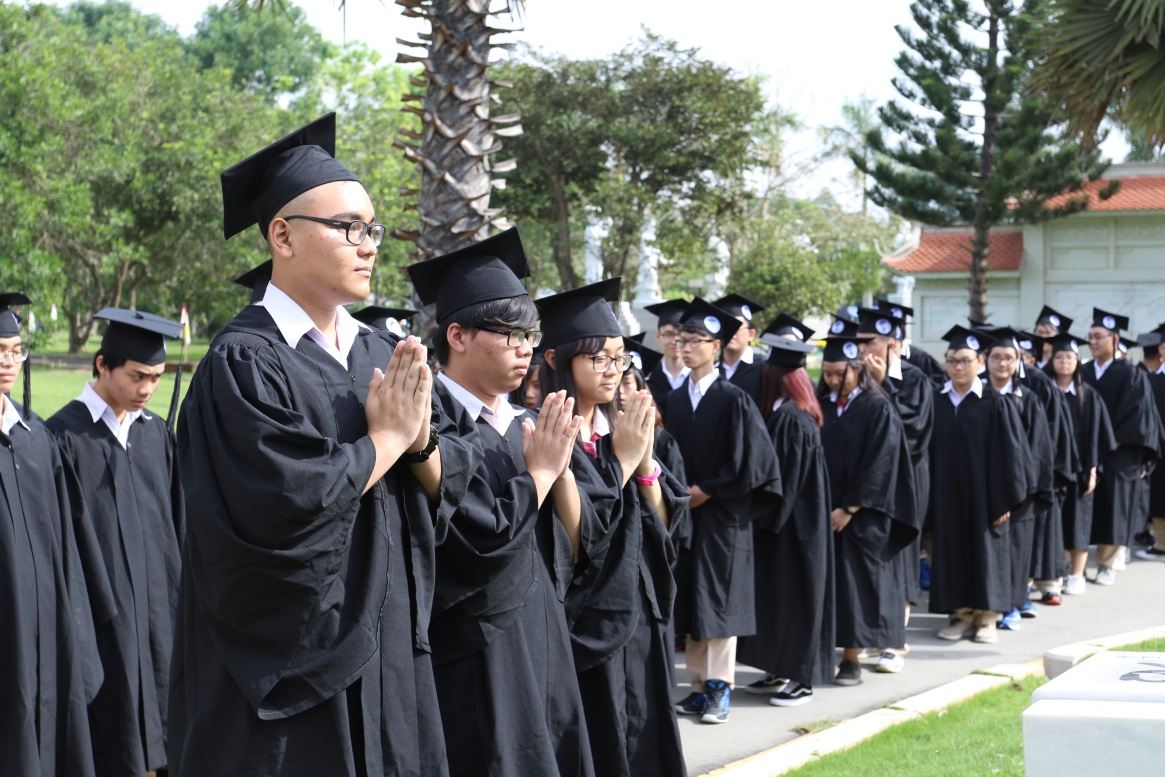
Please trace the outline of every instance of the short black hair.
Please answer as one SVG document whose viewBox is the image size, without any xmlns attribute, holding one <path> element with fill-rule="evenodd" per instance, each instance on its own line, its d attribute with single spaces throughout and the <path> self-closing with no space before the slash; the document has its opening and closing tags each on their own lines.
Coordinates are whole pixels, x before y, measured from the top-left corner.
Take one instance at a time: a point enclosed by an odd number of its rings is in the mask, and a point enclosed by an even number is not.
<svg viewBox="0 0 1165 777">
<path fill-rule="evenodd" d="M 532 299 L 526 295 L 483 302 L 467 306 L 456 311 L 445 321 L 440 323 L 434 337 L 434 350 L 437 358 L 443 367 L 448 366 L 449 350 L 447 332 L 450 324 L 457 323 L 465 330 L 473 331 L 482 326 L 495 326 L 499 328 L 531 328 L 538 322 L 538 311 Z"/>
<path fill-rule="evenodd" d="M 122 366 L 127 363 L 128 359 L 127 357 L 111 354 L 100 348 L 95 354 L 93 361 L 92 374 L 95 379 L 101 376 L 97 366 L 97 359 L 101 358 L 106 369 L 110 371 Z"/>
</svg>

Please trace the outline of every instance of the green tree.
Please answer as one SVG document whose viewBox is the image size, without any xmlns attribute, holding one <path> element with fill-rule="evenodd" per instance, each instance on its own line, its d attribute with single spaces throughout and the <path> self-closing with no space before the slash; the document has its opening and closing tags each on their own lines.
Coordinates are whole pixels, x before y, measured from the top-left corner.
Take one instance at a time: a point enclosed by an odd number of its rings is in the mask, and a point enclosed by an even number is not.
<svg viewBox="0 0 1165 777">
<path fill-rule="evenodd" d="M 861 212 L 864 216 L 868 211 L 868 175 L 864 171 L 874 165 L 873 152 L 869 144 L 870 133 L 876 130 L 879 125 L 875 101 L 864 93 L 855 101 L 845 101 L 841 109 L 842 124 L 821 128 L 821 136 L 825 147 L 822 155 L 826 158 L 844 158 L 848 160 L 855 155 L 862 160 L 862 165 L 855 165 L 852 174 L 853 181 L 861 192 Z"/>
<path fill-rule="evenodd" d="M 878 111 L 885 128 L 874 129 L 868 136 L 873 160 L 851 153 L 854 164 L 873 178 L 870 198 L 877 204 L 909 219 L 932 225 L 970 224 L 974 233 L 969 259 L 969 317 L 986 320 L 989 232 L 996 225 L 1066 216 L 1087 206 L 1086 197 L 1072 197 L 1053 208 L 1046 205 L 1051 196 L 1079 190 L 1084 178 L 1097 179 L 1105 167 L 1096 151 L 1085 152 L 1056 127 L 1054 107 L 1039 94 L 1027 90 L 1034 57 L 1028 45 L 1031 21 L 1010 0 L 985 0 L 973 8 L 968 0 L 917 0 L 910 6 L 914 24 L 922 32 L 918 37 L 905 25 L 896 28 L 906 48 L 895 61 L 903 75 L 892 82 L 903 98 L 916 106 L 915 110 L 893 100 Z M 1028 0 L 1029 11 L 1038 3 Z M 1111 195 L 1111 186 L 1100 195 Z"/>
</svg>

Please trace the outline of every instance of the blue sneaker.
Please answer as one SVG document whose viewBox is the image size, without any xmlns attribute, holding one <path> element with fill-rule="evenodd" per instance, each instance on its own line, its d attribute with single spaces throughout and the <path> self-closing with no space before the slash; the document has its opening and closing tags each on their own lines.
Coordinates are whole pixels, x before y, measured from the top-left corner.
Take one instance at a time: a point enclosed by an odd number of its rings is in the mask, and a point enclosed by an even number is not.
<svg viewBox="0 0 1165 777">
<path fill-rule="evenodd" d="M 702 715 L 708 706 L 708 697 L 706 693 L 697 693 L 693 692 L 679 702 L 674 705 L 676 712 L 680 714 L 697 715 Z"/>
<path fill-rule="evenodd" d="M 1033 602 L 1029 600 L 1024 602 L 1019 609 L 1020 616 L 1023 618 L 1036 618 L 1038 614 L 1037 610 Z"/>
<path fill-rule="evenodd" d="M 1021 629 L 1021 616 L 1018 608 L 1013 608 L 1003 615 L 1000 624 L 1000 628 L 1013 631 Z"/>
<path fill-rule="evenodd" d="M 727 683 L 721 680 L 709 680 L 705 682 L 707 704 L 701 718 L 702 722 L 714 724 L 728 722 L 730 701 L 730 689 Z"/>
<path fill-rule="evenodd" d="M 919 582 L 920 588 L 923 590 L 929 590 L 931 581 L 930 567 L 927 559 L 920 559 Z"/>
</svg>

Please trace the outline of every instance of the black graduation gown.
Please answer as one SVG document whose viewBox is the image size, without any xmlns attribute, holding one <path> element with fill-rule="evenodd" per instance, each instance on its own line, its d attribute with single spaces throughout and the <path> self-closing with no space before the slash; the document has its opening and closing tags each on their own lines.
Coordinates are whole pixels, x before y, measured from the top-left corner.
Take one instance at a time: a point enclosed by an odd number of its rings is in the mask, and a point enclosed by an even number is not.
<svg viewBox="0 0 1165 777">
<path fill-rule="evenodd" d="M 905 434 L 915 478 L 916 515 L 926 516 L 930 495 L 929 449 L 933 424 L 934 385 L 922 371 L 904 360 L 901 364 L 902 377 L 898 379 L 887 376 L 881 385 L 897 411 Z M 922 592 L 920 582 L 921 531 L 918 533 L 912 551 L 900 555 L 906 587 L 906 599 L 913 603 L 921 601 Z"/>
<path fill-rule="evenodd" d="M 621 486 L 622 470 L 614 455 L 610 434 L 596 443 L 596 458 L 577 445 L 570 465 L 580 488 L 595 509 L 594 519 L 582 526 L 581 558 L 565 601 L 576 668 L 596 774 L 623 777 L 654 775 L 684 777 L 686 770 L 672 698 L 673 680 L 673 647 L 668 626 L 675 594 L 673 571 L 676 555 L 671 536 L 690 521 L 688 489 L 661 464 L 660 485 L 669 517 L 667 526 L 642 498 L 634 479 Z"/>
<path fill-rule="evenodd" d="M 60 442 L 63 457 L 77 474 L 86 512 L 92 519 L 119 614 L 97 629 L 97 643 L 105 681 L 89 709 L 97 774 L 118 777 L 166 767 L 167 704 L 185 516 L 173 436 L 163 420 L 146 410 L 130 427 L 127 447 L 122 448 L 102 419 L 94 422 L 86 404 L 74 399 L 46 422 Z"/>
<path fill-rule="evenodd" d="M 809 415 L 786 400 L 766 421 L 781 468 L 781 481 L 785 496 L 778 508 L 758 518 L 754 524 L 757 635 L 740 639 L 736 660 L 809 686 L 830 681 L 834 671 L 835 624 L 834 601 L 834 548 L 830 521 L 829 484 L 819 428 Z"/>
<path fill-rule="evenodd" d="M 836 642 L 840 647 L 881 646 L 901 646 L 905 644 L 904 566 L 897 557 L 912 545 L 920 530 L 921 518 L 917 512 L 914 473 L 901 421 L 891 402 L 881 393 L 863 392 L 850 401 L 840 417 L 835 404 L 823 400 L 824 423 L 821 433 L 830 489 L 829 509 L 860 507 L 843 531 L 834 533 L 836 581 Z"/>
<path fill-rule="evenodd" d="M 1064 396 L 1052 379 L 1041 370 L 1028 366 L 1019 380 L 1023 387 L 1040 399 L 1044 407 L 1053 453 L 1052 469 L 1054 492 L 1050 501 L 1036 503 L 1030 577 L 1036 580 L 1054 580 L 1068 573 L 1063 551 L 1064 545 L 1062 509 L 1068 492 L 1075 488 L 1079 466 L 1079 456 Z"/>
<path fill-rule="evenodd" d="M 101 665 L 96 659 L 95 621 L 106 622 L 116 613 L 96 538 L 83 514 L 75 508 L 76 484 L 60 456 L 57 445 L 39 417 L 28 416 L 25 425 L 17 423 L 7 435 L 0 432 L 0 699 L 0 773 L 13 777 L 44 777 L 57 774 L 84 777 L 95 775 L 87 709 L 102 681 Z M 28 415 L 13 401 L 20 417 Z M 85 572 L 93 576 L 93 585 L 87 584 Z"/>
<path fill-rule="evenodd" d="M 468 490 L 453 516 L 446 537 L 437 554 L 436 591 L 430 632 L 441 715 L 453 777 L 483 774 L 518 777 L 535 774 L 568 777 L 593 774 L 586 724 L 577 683 L 569 681 L 575 670 L 563 601 L 573 573 L 573 547 L 548 498 L 539 510 L 534 480 L 526 473 L 522 450 L 522 417 L 535 418 L 528 411 L 511 422 L 504 437 L 485 421 L 474 421 L 439 379 L 434 394 L 443 412 L 455 421 L 458 436 L 481 457 L 468 474 Z M 583 498 L 583 526 L 594 519 L 588 498 Z"/>
<path fill-rule="evenodd" d="M 1005 612 L 1012 606 L 1011 521 L 992 527 L 992 523 L 1006 513 L 1019 511 L 1033 490 L 1028 444 L 1017 404 L 984 386 L 981 398 L 969 391 L 957 409 L 946 394 L 936 394 L 934 438 L 943 442 L 931 446 L 932 499 L 930 508 L 933 537 L 933 553 L 929 608 L 933 613 L 948 613 L 960 608 Z"/>
<path fill-rule="evenodd" d="M 1079 396 L 1064 394 L 1064 406 L 1078 454 L 1078 470 L 1075 480 L 1066 491 L 1062 509 L 1064 546 L 1066 550 L 1087 550 L 1090 543 L 1095 492 L 1084 494 L 1088 490 L 1091 468 L 1096 467 L 1117 448 L 1107 410 L 1099 394 L 1089 385 L 1081 384 Z M 1162 469 L 1154 470 L 1154 476 Z"/>
<path fill-rule="evenodd" d="M 907 362 L 923 372 L 932 382 L 937 390 L 945 384 L 947 377 L 944 367 L 933 357 L 925 351 L 913 345 L 910 345 L 908 354 L 902 358 Z"/>
<path fill-rule="evenodd" d="M 757 407 L 744 391 L 721 378 L 715 379 L 693 412 L 687 381 L 668 397 L 667 428 L 679 445 L 684 460 L 686 485 L 697 485 L 712 498 L 693 510 L 690 552 L 682 553 L 677 564 L 676 630 L 698 640 L 755 634 L 755 617 L 752 520 L 774 507 L 781 494 L 780 474 L 772 443 Z"/>
<path fill-rule="evenodd" d="M 645 378 L 646 387 L 651 391 L 655 405 L 660 411 L 662 415 L 666 416 L 666 409 L 669 395 L 674 391 L 665 371 L 663 359 L 661 360 Z"/>
<path fill-rule="evenodd" d="M 361 328 L 344 366 L 306 335 L 293 348 L 285 342 L 265 307 L 245 308 L 215 339 L 194 376 L 179 421 L 180 466 L 189 509 L 171 694 L 170 776 L 219 775 L 385 775 L 418 777 L 447 774 L 427 631 L 433 586 L 434 549 L 464 489 L 472 458 L 434 407 L 443 473 L 438 505 L 434 512 L 419 482 L 399 463 L 364 493 L 376 460 L 363 405 L 373 370 L 387 366 L 397 339 L 386 332 Z"/>
<path fill-rule="evenodd" d="M 1150 481 L 1150 498 L 1148 514 L 1150 518 L 1165 518 L 1165 467 L 1158 466 L 1153 469 Z M 1153 372 L 1150 376 L 1150 383 L 1160 418 L 1165 419 L 1165 375 Z"/>
<path fill-rule="evenodd" d="M 1126 360 L 1114 359 L 1100 379 L 1096 378 L 1093 361 L 1082 366 L 1083 379 L 1099 393 L 1107 408 L 1118 448 L 1105 459 L 1095 495 L 1092 532 L 1092 543 L 1128 546 L 1136 532 L 1141 531 L 1146 517 L 1141 513 L 1141 475 L 1146 471 L 1152 471 L 1161 455 L 1162 439 L 1161 421 L 1147 374 Z"/>
<path fill-rule="evenodd" d="M 762 362 L 758 359 L 751 363 L 740 361 L 732 375 L 730 382 L 744 390 L 753 400 L 759 409 L 762 391 Z"/>
</svg>

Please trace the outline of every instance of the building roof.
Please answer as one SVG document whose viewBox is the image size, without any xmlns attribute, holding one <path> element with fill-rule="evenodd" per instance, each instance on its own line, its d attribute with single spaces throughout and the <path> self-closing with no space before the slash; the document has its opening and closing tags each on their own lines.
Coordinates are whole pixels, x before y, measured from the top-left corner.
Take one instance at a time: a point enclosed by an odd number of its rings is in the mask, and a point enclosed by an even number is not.
<svg viewBox="0 0 1165 777">
<path fill-rule="evenodd" d="M 908 273 L 966 272 L 969 267 L 972 231 L 923 231 L 919 236 L 917 244 L 904 250 L 899 255 L 882 258 L 883 264 L 894 271 Z M 1012 228 L 1005 230 L 993 230 L 990 236 L 988 258 L 989 269 L 993 271 L 1015 271 L 1019 269 L 1023 252 L 1023 234 L 1021 230 Z"/>
<path fill-rule="evenodd" d="M 1165 210 L 1165 175 L 1146 175 L 1131 177 L 1114 175 L 1111 179 L 1106 178 L 1086 183 L 1079 192 L 1062 194 L 1048 200 L 1047 207 L 1055 207 L 1063 204 L 1070 199 L 1084 195 L 1088 197 L 1087 211 L 1097 212 Z M 1099 191 L 1110 184 L 1112 180 L 1120 180 L 1120 187 L 1107 199 L 1100 199 Z"/>
</svg>

